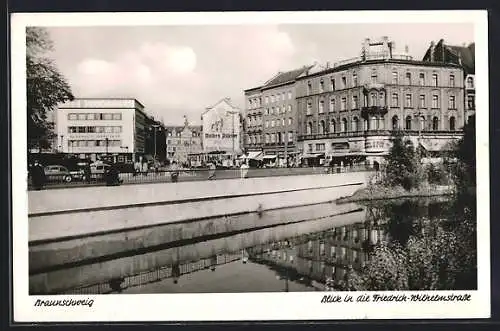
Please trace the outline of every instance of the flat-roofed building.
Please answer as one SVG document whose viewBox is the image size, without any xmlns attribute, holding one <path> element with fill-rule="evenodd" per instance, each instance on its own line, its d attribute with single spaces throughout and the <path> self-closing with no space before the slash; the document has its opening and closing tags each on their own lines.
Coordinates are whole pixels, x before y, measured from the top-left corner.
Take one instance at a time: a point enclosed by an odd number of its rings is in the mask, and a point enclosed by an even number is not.
<svg viewBox="0 0 500 331">
<path fill-rule="evenodd" d="M 61 152 L 74 155 L 80 158 L 89 158 L 93 161 L 104 158 L 110 158 L 115 162 L 137 161 L 145 156 L 145 148 L 147 117 L 143 105 L 135 99 L 131 98 L 116 99 L 112 98 L 79 98 L 59 105 L 57 111 L 56 129 L 58 146 Z"/>
</svg>

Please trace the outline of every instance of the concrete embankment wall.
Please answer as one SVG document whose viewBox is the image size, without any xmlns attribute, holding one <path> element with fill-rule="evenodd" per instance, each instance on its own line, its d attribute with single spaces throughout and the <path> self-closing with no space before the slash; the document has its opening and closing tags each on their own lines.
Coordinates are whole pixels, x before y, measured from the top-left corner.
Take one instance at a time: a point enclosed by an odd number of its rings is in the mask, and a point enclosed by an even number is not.
<svg viewBox="0 0 500 331">
<path fill-rule="evenodd" d="M 218 181 L 155 184 L 93 188 L 80 188 L 29 192 L 29 262 L 30 276 L 30 289 L 44 292 L 53 287 L 47 275 L 82 264 L 90 264 L 126 255 L 143 254 L 149 250 L 157 250 L 183 241 L 268 227 L 331 215 L 331 211 L 312 211 L 303 212 L 299 210 L 291 211 L 287 208 L 333 201 L 342 196 L 348 196 L 366 184 L 369 173 L 357 173 L 222 180 Z M 335 207 L 339 214 L 350 211 L 348 207 Z"/>
</svg>

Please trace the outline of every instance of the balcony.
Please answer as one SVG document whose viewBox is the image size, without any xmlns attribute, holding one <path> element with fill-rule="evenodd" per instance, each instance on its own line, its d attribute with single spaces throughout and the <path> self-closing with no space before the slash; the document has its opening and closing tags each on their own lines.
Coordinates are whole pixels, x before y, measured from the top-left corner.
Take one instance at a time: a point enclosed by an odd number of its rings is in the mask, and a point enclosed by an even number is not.
<svg viewBox="0 0 500 331">
<path fill-rule="evenodd" d="M 361 115 L 364 119 L 368 119 L 369 117 L 373 115 L 384 116 L 388 111 L 388 110 L 387 106 L 365 106 L 361 108 Z"/>
</svg>

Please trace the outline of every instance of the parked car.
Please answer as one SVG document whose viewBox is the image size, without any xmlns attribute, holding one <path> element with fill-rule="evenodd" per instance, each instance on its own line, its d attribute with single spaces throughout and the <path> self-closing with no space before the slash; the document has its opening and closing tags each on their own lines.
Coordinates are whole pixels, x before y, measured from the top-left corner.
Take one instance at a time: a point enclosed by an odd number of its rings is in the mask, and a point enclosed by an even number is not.
<svg viewBox="0 0 500 331">
<path fill-rule="evenodd" d="M 44 168 L 45 175 L 47 181 L 52 182 L 56 181 L 69 183 L 75 180 L 83 180 L 83 170 L 77 170 L 71 171 L 67 168 L 63 166 L 59 165 L 49 165 Z"/>
<path fill-rule="evenodd" d="M 104 176 L 107 170 L 109 170 L 110 165 L 107 164 L 102 162 L 95 162 L 97 163 L 93 163 L 90 165 L 91 171 L 91 178 L 97 180 L 103 180 L 104 178 Z"/>
</svg>

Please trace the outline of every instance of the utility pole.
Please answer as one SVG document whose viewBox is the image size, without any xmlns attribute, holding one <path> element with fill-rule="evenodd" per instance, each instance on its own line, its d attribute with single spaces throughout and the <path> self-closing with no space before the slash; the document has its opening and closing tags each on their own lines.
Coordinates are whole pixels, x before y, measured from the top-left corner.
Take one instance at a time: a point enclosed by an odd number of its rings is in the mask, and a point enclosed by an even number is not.
<svg viewBox="0 0 500 331">
<path fill-rule="evenodd" d="M 153 128 L 154 136 L 154 159 L 156 163 L 157 155 L 157 145 L 156 141 L 157 137 L 156 138 L 157 132 L 157 128 L 161 127 L 160 126 L 159 124 L 154 124 L 150 126 Z"/>
</svg>

